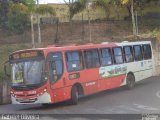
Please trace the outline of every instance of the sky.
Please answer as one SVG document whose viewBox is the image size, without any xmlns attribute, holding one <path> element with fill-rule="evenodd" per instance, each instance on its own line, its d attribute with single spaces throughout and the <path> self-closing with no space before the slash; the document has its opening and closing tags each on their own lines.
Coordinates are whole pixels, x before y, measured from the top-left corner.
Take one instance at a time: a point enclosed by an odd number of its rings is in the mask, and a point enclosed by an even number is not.
<svg viewBox="0 0 160 120">
<path fill-rule="evenodd" d="M 55 3 L 64 3 L 64 0 L 39 0 L 40 4 Z M 67 1 L 69 0 L 65 0 Z"/>
</svg>

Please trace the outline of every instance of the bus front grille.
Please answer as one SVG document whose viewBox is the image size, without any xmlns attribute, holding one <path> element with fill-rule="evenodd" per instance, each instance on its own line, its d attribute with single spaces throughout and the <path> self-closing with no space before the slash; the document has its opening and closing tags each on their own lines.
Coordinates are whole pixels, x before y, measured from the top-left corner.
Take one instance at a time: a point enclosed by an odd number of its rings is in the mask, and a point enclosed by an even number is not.
<svg viewBox="0 0 160 120">
<path fill-rule="evenodd" d="M 32 98 L 34 99 L 25 99 L 27 100 L 23 99 L 16 99 L 17 102 L 24 103 L 33 103 L 37 101 L 37 98 Z"/>
</svg>

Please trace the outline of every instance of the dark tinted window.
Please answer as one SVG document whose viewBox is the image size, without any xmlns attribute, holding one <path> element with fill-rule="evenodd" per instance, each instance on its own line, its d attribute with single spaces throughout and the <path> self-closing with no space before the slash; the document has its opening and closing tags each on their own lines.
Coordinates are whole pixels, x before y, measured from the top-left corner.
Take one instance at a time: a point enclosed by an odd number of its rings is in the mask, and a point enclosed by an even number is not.
<svg viewBox="0 0 160 120">
<path fill-rule="evenodd" d="M 122 50 L 119 46 L 118 48 L 113 48 L 114 57 L 114 61 L 116 65 L 117 64 L 123 63 L 123 57 Z"/>
<path fill-rule="evenodd" d="M 100 64 L 98 50 L 94 49 L 95 50 L 89 50 L 85 51 L 84 58 L 85 56 L 85 62 L 86 68 L 95 68 L 100 66 Z"/>
<path fill-rule="evenodd" d="M 111 50 L 107 48 L 103 49 L 101 49 L 101 53 L 102 57 L 101 59 L 102 63 L 102 66 L 111 65 L 112 63 Z"/>
<path fill-rule="evenodd" d="M 134 45 L 134 57 L 136 61 L 138 61 L 142 60 L 143 56 L 142 58 L 142 53 L 141 46 L 140 45 L 136 45 L 135 47 Z"/>
<path fill-rule="evenodd" d="M 143 45 L 143 49 L 144 59 L 151 59 L 152 57 L 151 46 L 149 45 Z"/>
<path fill-rule="evenodd" d="M 124 47 L 124 51 L 125 61 L 128 62 L 132 62 L 133 60 L 133 56 L 132 47 L 130 46 L 126 46 Z"/>
<path fill-rule="evenodd" d="M 63 71 L 63 62 L 62 55 L 59 51 L 58 53 L 49 53 L 48 58 L 49 66 L 49 70 L 51 71 L 49 71 L 51 78 L 51 83 L 53 83 L 59 79 L 60 79 L 61 75 L 62 77 Z"/>
<path fill-rule="evenodd" d="M 69 72 L 81 70 L 83 67 L 82 59 L 82 55 L 80 51 L 73 51 L 71 52 L 67 52 L 66 55 L 67 64 L 67 68 Z"/>
</svg>

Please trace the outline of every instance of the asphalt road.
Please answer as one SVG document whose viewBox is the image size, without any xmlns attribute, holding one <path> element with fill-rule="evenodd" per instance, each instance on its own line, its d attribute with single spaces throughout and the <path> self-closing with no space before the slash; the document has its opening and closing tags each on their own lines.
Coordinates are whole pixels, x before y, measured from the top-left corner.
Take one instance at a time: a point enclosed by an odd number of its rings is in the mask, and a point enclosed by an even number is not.
<svg viewBox="0 0 160 120">
<path fill-rule="evenodd" d="M 14 114 L 53 114 L 104 114 L 156 114 L 160 113 L 160 77 L 153 77 L 146 79 L 138 83 L 137 83 L 135 88 L 131 90 L 127 90 L 123 87 L 117 89 L 105 91 L 96 94 L 81 98 L 78 105 L 70 105 L 66 102 L 56 104 L 48 105 L 50 106 L 34 105 L 11 105 L 13 104 L 5 105 L 1 105 L 0 108 L 0 113 L 3 114 L 9 114 L 7 113 Z"/>
</svg>

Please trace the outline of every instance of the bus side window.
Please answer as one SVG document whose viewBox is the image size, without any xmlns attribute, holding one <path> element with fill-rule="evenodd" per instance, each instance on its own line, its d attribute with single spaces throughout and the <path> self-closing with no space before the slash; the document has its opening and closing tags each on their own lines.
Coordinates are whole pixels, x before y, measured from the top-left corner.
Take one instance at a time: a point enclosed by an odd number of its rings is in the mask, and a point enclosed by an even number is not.
<svg viewBox="0 0 160 120">
<path fill-rule="evenodd" d="M 98 49 L 94 49 L 90 50 L 86 50 L 84 53 L 85 61 L 86 68 L 96 68 L 100 66 L 100 62 L 99 57 Z"/>
<path fill-rule="evenodd" d="M 69 72 L 78 71 L 83 69 L 82 53 L 79 51 L 73 51 L 71 52 L 67 52 L 66 55 L 67 68 Z"/>
<path fill-rule="evenodd" d="M 134 48 L 134 55 L 135 61 L 139 61 L 143 59 L 141 46 L 139 45 L 135 45 Z"/>
<path fill-rule="evenodd" d="M 124 52 L 125 60 L 128 64 L 128 62 L 133 62 L 133 51 L 131 46 L 124 46 Z"/>
<path fill-rule="evenodd" d="M 122 48 L 120 47 L 115 47 L 117 48 L 113 48 L 114 58 L 114 60 L 115 64 L 119 64 L 123 63 L 123 59 Z"/>
<path fill-rule="evenodd" d="M 63 65 L 62 54 L 59 52 L 55 53 L 49 53 L 48 57 L 49 71 L 50 76 L 51 80 L 50 79 L 51 83 L 53 83 L 58 80 L 59 80 L 63 73 Z"/>
<path fill-rule="evenodd" d="M 102 59 L 101 57 L 102 66 L 105 66 L 113 64 L 112 63 L 112 56 L 111 58 L 112 54 L 111 56 L 111 50 L 108 48 L 103 48 L 105 49 L 101 49 L 101 53 Z"/>
<path fill-rule="evenodd" d="M 143 55 L 145 60 L 149 59 L 153 59 L 152 58 L 151 46 L 149 44 L 147 45 L 143 45 Z"/>
</svg>

